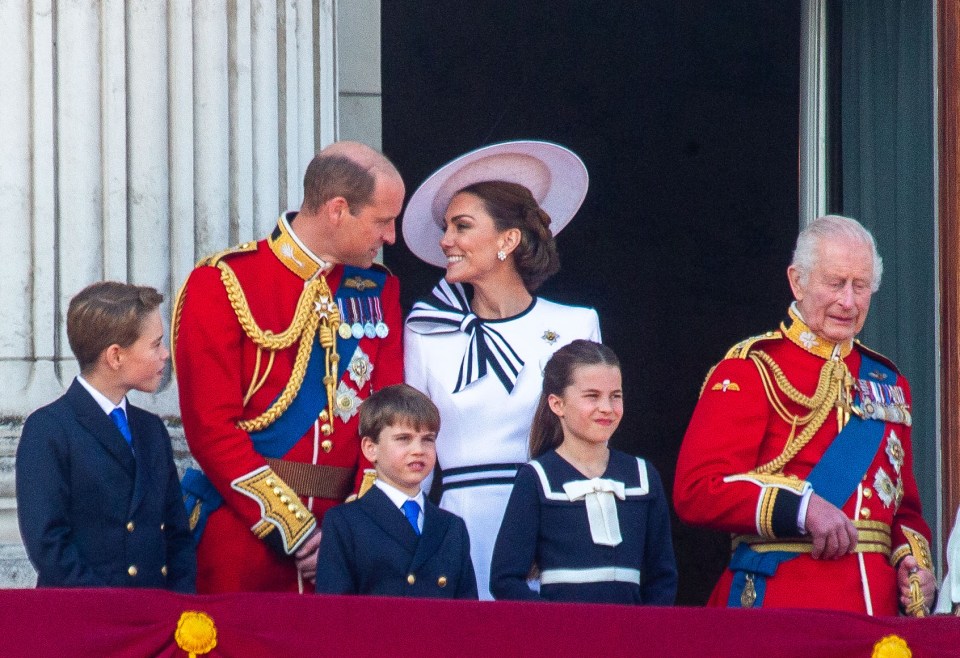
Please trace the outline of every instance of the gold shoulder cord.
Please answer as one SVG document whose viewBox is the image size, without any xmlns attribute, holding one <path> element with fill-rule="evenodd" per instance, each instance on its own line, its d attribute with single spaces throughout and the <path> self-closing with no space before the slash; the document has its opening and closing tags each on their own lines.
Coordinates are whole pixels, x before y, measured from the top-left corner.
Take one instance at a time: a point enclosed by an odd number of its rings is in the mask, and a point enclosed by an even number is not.
<svg viewBox="0 0 960 658">
<path fill-rule="evenodd" d="M 815 392 L 812 397 L 805 396 L 790 383 L 777 363 L 765 352 L 757 350 L 750 352 L 749 357 L 757 368 L 768 400 L 775 411 L 791 428 L 785 447 L 779 456 L 755 469 L 755 473 L 781 473 L 783 469 L 815 435 L 833 410 L 837 410 L 838 430 L 842 428 L 849 419 L 852 398 L 850 392 L 853 380 L 844 362 L 839 359 L 828 359 L 821 370 Z M 791 414 L 780 397 L 781 392 L 789 400 L 811 412 L 803 416 Z M 797 427 L 802 427 L 800 434 L 796 435 Z"/>
<path fill-rule="evenodd" d="M 300 295 L 291 325 L 278 335 L 260 328 L 253 317 L 247 300 L 235 273 L 226 262 L 220 261 L 215 264 L 220 270 L 229 301 L 245 334 L 257 347 L 257 359 L 250 387 L 245 397 L 245 404 L 264 383 L 273 363 L 275 353 L 300 341 L 291 376 L 281 394 L 269 408 L 257 417 L 237 422 L 237 428 L 248 432 L 259 431 L 274 423 L 288 408 L 297 394 L 303 381 L 313 345 L 313 337 L 319 333 L 319 341 L 325 352 L 325 371 L 324 382 L 328 402 L 325 421 L 321 428 L 325 436 L 333 432 L 333 415 L 336 398 L 336 383 L 339 359 L 336 349 L 336 333 L 341 321 L 338 308 L 325 278 L 321 275 L 311 281 Z M 266 371 L 260 376 L 261 354 L 264 349 L 270 353 Z"/>
</svg>

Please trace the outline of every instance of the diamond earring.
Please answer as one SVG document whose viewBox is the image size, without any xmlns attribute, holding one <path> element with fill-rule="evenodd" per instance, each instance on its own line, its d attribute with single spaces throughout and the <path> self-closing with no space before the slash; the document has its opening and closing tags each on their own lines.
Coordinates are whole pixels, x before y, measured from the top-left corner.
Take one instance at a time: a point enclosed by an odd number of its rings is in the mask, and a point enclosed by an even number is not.
<svg viewBox="0 0 960 658">
<path fill-rule="evenodd" d="M 499 250 L 497 253 L 497 259 L 501 261 L 505 261 L 506 259 L 506 252 L 503 250 Z"/>
</svg>

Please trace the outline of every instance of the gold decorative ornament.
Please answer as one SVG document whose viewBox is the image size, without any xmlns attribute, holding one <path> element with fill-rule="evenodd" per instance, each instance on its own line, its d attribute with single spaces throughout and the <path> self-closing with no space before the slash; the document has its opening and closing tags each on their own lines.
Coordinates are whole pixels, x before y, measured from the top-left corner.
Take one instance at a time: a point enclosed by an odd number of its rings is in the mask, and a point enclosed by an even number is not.
<svg viewBox="0 0 960 658">
<path fill-rule="evenodd" d="M 912 652 L 904 639 L 896 635 L 888 635 L 876 642 L 873 648 L 872 658 L 912 658 Z"/>
<path fill-rule="evenodd" d="M 316 519 L 302 503 L 297 495 L 271 468 L 264 466 L 234 480 L 231 484 L 232 489 L 253 499 L 260 508 L 262 518 L 253 529 L 254 535 L 263 538 L 275 528 L 280 531 L 284 552 L 289 555 L 293 554 L 316 526 Z M 267 484 L 268 480 L 273 482 L 273 487 Z"/>
<path fill-rule="evenodd" d="M 208 653 L 217 646 L 217 630 L 213 619 L 204 612 L 196 611 L 185 611 L 180 616 L 174 636 L 179 648 L 188 653 L 190 658 L 194 658 L 198 655 L 203 655 Z"/>
<path fill-rule="evenodd" d="M 373 487 L 377 478 L 376 469 L 364 469 L 363 476 L 358 492 L 357 498 L 361 497 L 369 491 Z"/>
<path fill-rule="evenodd" d="M 298 301 L 291 324 L 283 331 L 277 334 L 260 328 L 253 316 L 244 292 L 235 273 L 225 261 L 219 261 L 216 265 L 221 273 L 221 278 L 232 308 L 245 335 L 256 345 L 258 350 L 254 373 L 244 401 L 249 400 L 264 383 L 273 365 L 275 353 L 299 343 L 290 378 L 280 395 L 268 409 L 255 418 L 240 421 L 236 424 L 239 429 L 249 432 L 261 431 L 273 423 L 287 410 L 300 389 L 313 348 L 314 336 L 318 337 L 320 345 L 325 351 L 325 371 L 324 382 L 331 422 L 325 424 L 324 435 L 332 434 L 332 417 L 336 401 L 336 379 L 339 356 L 336 349 L 336 333 L 341 322 L 339 311 L 326 279 L 320 274 L 306 285 Z M 269 359 L 264 372 L 260 373 L 263 349 L 269 352 Z"/>
<path fill-rule="evenodd" d="M 374 289 L 378 287 L 377 283 L 368 278 L 364 278 L 358 275 L 344 280 L 343 285 L 348 288 L 356 289 L 357 291 L 362 292 L 368 289 Z"/>
<path fill-rule="evenodd" d="M 759 373 L 767 398 L 775 412 L 791 427 L 785 447 L 779 456 L 755 469 L 759 473 L 779 473 L 809 442 L 834 410 L 837 414 L 838 432 L 849 419 L 851 411 L 853 378 L 844 362 L 837 357 L 826 361 L 821 369 L 814 395 L 809 397 L 797 390 L 788 380 L 779 365 L 765 352 L 758 350 L 749 354 Z M 810 411 L 804 415 L 795 415 L 790 412 L 781 396 Z M 797 436 L 797 427 L 803 428 Z"/>
<path fill-rule="evenodd" d="M 756 602 L 757 596 L 755 587 L 753 574 L 748 574 L 745 575 L 746 580 L 744 588 L 740 598 L 741 606 L 744 608 L 752 608 Z"/>
</svg>

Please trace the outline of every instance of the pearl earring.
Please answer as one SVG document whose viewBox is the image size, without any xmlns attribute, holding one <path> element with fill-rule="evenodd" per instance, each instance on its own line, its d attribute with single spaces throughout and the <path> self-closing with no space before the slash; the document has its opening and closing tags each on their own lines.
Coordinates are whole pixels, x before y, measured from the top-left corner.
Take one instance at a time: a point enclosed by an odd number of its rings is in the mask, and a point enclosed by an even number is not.
<svg viewBox="0 0 960 658">
<path fill-rule="evenodd" d="M 497 259 L 501 261 L 505 261 L 506 259 L 506 252 L 503 250 L 499 250 L 497 253 Z"/>
</svg>

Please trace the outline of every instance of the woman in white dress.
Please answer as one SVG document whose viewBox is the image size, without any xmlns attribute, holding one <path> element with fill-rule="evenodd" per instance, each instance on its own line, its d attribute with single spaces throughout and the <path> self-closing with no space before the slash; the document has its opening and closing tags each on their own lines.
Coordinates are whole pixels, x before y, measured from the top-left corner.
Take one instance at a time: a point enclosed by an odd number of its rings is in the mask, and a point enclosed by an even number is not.
<svg viewBox="0 0 960 658">
<path fill-rule="evenodd" d="M 468 528 L 480 599 L 490 599 L 489 575 L 492 552 L 518 467 L 528 461 L 529 430 L 541 388 L 543 367 L 554 351 L 578 338 L 600 341 L 599 319 L 594 309 L 562 305 L 535 296 L 534 291 L 560 267 L 554 237 L 572 218 L 585 196 L 588 180 L 584 165 L 573 152 L 552 143 L 524 141 L 488 146 L 458 158 L 433 174 L 413 195 L 403 218 L 404 241 L 420 259 L 448 270 L 430 297 L 415 304 L 405 326 L 405 381 L 428 395 L 440 409 L 441 426 L 436 445 L 443 481 L 442 507 L 464 518 Z"/>
</svg>

